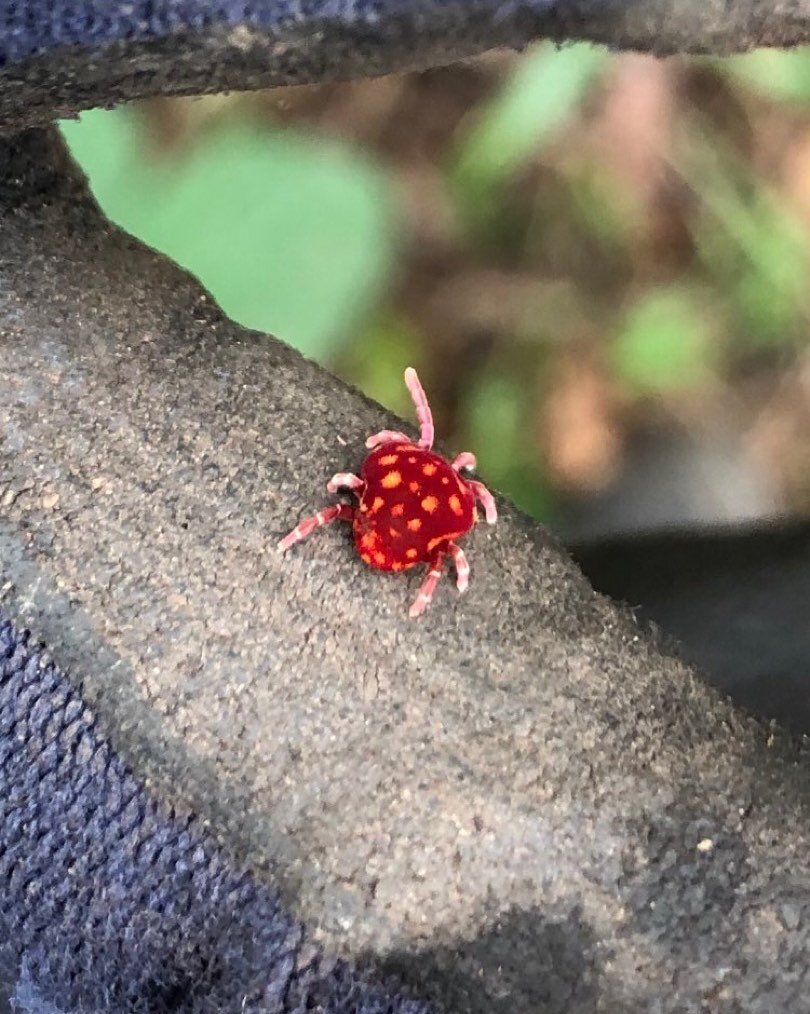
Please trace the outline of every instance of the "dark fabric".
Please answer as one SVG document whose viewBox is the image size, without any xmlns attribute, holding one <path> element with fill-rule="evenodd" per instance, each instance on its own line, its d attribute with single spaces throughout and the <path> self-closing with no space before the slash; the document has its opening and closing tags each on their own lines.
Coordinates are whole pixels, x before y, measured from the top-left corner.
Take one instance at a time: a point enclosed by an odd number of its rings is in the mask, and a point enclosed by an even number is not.
<svg viewBox="0 0 810 1014">
<path fill-rule="evenodd" d="M 81 109 L 153 94 L 199 93 L 321 81 L 445 63 L 498 46 L 520 47 L 544 33 L 555 35 L 557 0 L 351 0 L 120 0 L 114 4 L 111 0 L 0 0 L 0 129 L 38 125 Z"/>
<path fill-rule="evenodd" d="M 587 39 L 617 48 L 635 48 L 656 53 L 744 51 L 762 45 L 795 45 L 810 38 L 810 0 L 790 0 L 775 13 L 772 0 L 728 0 L 721 9 L 702 0 L 231 0 L 0 0 L 0 132 L 43 124 L 54 117 L 73 115 L 80 110 L 150 95 L 189 94 L 324 81 L 442 65 L 498 47 L 521 48 L 541 37 L 561 42 Z"/>
<path fill-rule="evenodd" d="M 0 6 L 0 65 L 43 53 L 60 46 L 98 47 L 117 40 L 135 41 L 165 36 L 177 31 L 204 30 L 216 25 L 241 25 L 265 28 L 306 16 L 306 8 L 324 8 L 320 3 L 299 4 L 283 0 L 221 0 L 213 3 L 206 0 L 134 0 L 130 3 L 111 4 L 109 0 L 85 0 L 81 3 L 55 3 L 51 0 L 30 0 L 26 4 L 5 0 Z M 333 4 L 334 13 L 338 13 L 339 5 Z"/>
<path fill-rule="evenodd" d="M 327 961 L 307 940 L 305 931 L 282 909 L 277 892 L 235 868 L 191 817 L 167 813 L 138 785 L 96 727 L 94 716 L 54 663 L 0 612 L 0 935 L 5 968 L 18 969 L 19 982 L 9 984 L 18 1008 L 44 1014 L 61 1011 L 204 1012 L 286 1012 L 321 1011 L 341 1014 L 427 1014 L 425 1004 L 387 995 L 341 961 Z"/>
</svg>

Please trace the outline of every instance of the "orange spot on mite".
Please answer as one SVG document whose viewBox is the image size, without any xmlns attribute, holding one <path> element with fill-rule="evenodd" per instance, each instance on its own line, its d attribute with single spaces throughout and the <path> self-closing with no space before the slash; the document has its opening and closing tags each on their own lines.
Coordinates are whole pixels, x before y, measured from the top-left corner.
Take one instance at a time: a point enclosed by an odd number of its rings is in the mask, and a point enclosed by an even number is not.
<svg viewBox="0 0 810 1014">
<path fill-rule="evenodd" d="M 365 563 L 370 565 L 372 563 L 372 559 L 370 555 L 367 553 L 361 553 L 361 558 Z"/>
<path fill-rule="evenodd" d="M 401 537 L 401 533 L 392 527 L 389 527 L 389 536 L 395 539 Z"/>
<path fill-rule="evenodd" d="M 449 542 L 465 534 L 464 531 L 450 533 L 436 537 L 430 540 L 427 545 L 427 552 L 429 553 L 441 543 Z"/>
<path fill-rule="evenodd" d="M 366 503 L 361 503 L 360 508 L 361 513 L 365 513 L 368 511 L 368 507 Z"/>
<path fill-rule="evenodd" d="M 391 512 L 392 516 L 397 517 L 402 516 L 404 512 L 405 507 L 404 503 L 397 503 L 392 507 Z"/>
<path fill-rule="evenodd" d="M 404 565 L 400 562 L 394 562 L 391 566 L 392 571 L 400 571 L 404 569 Z"/>
<path fill-rule="evenodd" d="M 421 502 L 421 506 L 424 511 L 431 514 L 438 508 L 439 502 L 435 496 L 429 495 L 424 498 Z"/>
<path fill-rule="evenodd" d="M 430 476 L 434 475 L 437 470 L 437 466 L 432 463 L 428 463 L 423 466 L 422 471 L 425 476 Z"/>
<path fill-rule="evenodd" d="M 408 521 L 407 524 L 408 529 L 415 532 L 419 530 L 422 526 L 422 522 L 420 518 L 415 518 Z"/>
<path fill-rule="evenodd" d="M 409 456 L 407 460 L 408 460 L 408 463 L 413 464 L 415 464 L 417 460 L 415 456 Z"/>
<path fill-rule="evenodd" d="M 383 476 L 381 482 L 382 488 L 391 489 L 395 488 L 401 483 L 402 479 L 401 474 L 396 471 L 392 471 Z"/>
<path fill-rule="evenodd" d="M 413 481 L 409 483 L 409 488 L 412 493 L 417 493 L 420 489 L 420 485 L 417 481 Z"/>
<path fill-rule="evenodd" d="M 373 549 L 378 537 L 376 531 L 372 530 L 364 534 L 361 539 L 360 542 L 361 547 L 365 549 Z"/>
<path fill-rule="evenodd" d="M 448 502 L 450 507 L 454 514 L 459 515 L 463 514 L 463 508 L 459 499 L 455 494 L 450 496 Z"/>
<path fill-rule="evenodd" d="M 379 459 L 379 463 L 382 465 L 387 466 L 395 465 L 398 460 L 398 454 L 389 454 Z"/>
<path fill-rule="evenodd" d="M 374 554 L 374 560 L 377 564 L 382 565 L 385 563 L 386 558 L 384 553 L 379 551 Z"/>
<path fill-rule="evenodd" d="M 384 499 L 378 496 L 374 499 L 371 510 L 371 513 L 374 513 L 378 511 L 383 507 L 384 503 Z"/>
<path fill-rule="evenodd" d="M 443 476 L 441 480 L 442 484 L 446 485 L 449 484 L 449 479 L 447 476 Z"/>
<path fill-rule="evenodd" d="M 418 555 L 418 550 L 411 548 L 406 551 L 406 556 L 410 559 L 415 559 Z"/>
</svg>

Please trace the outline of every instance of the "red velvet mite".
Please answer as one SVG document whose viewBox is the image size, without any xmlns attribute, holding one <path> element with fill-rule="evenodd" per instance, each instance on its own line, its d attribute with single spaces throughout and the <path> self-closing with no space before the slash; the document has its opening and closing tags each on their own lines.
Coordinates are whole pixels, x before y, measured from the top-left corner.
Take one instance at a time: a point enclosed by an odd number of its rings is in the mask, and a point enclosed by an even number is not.
<svg viewBox="0 0 810 1014">
<path fill-rule="evenodd" d="M 475 469 L 475 455 L 465 451 L 451 462 L 432 451 L 434 428 L 428 401 L 415 370 L 409 367 L 403 376 L 415 406 L 420 429 L 418 444 L 402 433 L 384 430 L 368 438 L 365 445 L 371 450 L 361 466 L 361 474 L 337 473 L 326 485 L 330 493 L 349 488 L 359 497 L 359 505 L 336 504 L 303 521 L 277 544 L 282 553 L 320 527 L 340 518 L 352 522 L 355 544 L 363 562 L 377 569 L 398 572 L 424 562 L 430 569 L 409 612 L 413 618 L 421 614 L 432 599 L 447 553 L 454 559 L 459 593 L 467 590 L 470 569 L 464 554 L 456 542 L 477 523 L 476 499 L 482 503 L 488 524 L 497 522 L 497 509 L 492 495 L 484 485 L 461 474 L 462 469 Z"/>
</svg>

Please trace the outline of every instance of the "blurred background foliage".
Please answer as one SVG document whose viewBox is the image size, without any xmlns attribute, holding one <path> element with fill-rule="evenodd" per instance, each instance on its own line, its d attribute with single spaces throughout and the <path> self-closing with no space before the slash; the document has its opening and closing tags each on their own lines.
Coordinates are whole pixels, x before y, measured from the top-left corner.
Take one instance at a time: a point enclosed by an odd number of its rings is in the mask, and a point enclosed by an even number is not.
<svg viewBox="0 0 810 1014">
<path fill-rule="evenodd" d="M 113 111 L 94 111 L 62 127 L 101 204 L 114 221 L 193 271 L 235 321 L 277 335 L 408 418 L 412 415 L 400 374 L 409 363 L 421 370 L 444 443 L 450 450 L 474 449 L 484 477 L 530 512 L 571 535 L 810 512 L 810 51 L 756 54 L 722 61 L 615 56 L 591 46 L 539 47 L 524 55 L 497 54 L 442 70 L 356 83 L 187 100 L 162 100 Z"/>
</svg>

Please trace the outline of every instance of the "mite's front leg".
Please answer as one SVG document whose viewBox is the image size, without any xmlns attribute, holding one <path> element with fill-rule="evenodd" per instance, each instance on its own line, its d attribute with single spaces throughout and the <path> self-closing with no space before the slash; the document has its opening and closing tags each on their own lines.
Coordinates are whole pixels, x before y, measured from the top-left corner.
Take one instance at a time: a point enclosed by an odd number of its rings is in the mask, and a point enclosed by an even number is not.
<svg viewBox="0 0 810 1014">
<path fill-rule="evenodd" d="M 372 449 L 382 444 L 389 443 L 398 443 L 413 444 L 413 440 L 403 433 L 396 431 L 383 430 L 368 437 L 365 443 L 367 448 Z"/>
<path fill-rule="evenodd" d="M 484 508 L 486 520 L 488 524 L 492 525 L 497 522 L 497 509 L 494 498 L 491 493 L 483 483 L 473 480 L 467 480 L 469 485 L 477 499 L 479 500 Z"/>
<path fill-rule="evenodd" d="M 459 454 L 452 462 L 452 467 L 455 471 L 459 471 L 463 469 L 467 469 L 474 470 L 477 466 L 476 456 L 470 452 L 465 451 Z"/>
<path fill-rule="evenodd" d="M 336 473 L 327 484 L 327 488 L 328 492 L 333 493 L 339 492 L 340 490 L 347 489 L 354 491 L 362 489 L 366 483 L 359 477 L 351 473 Z"/>
</svg>

